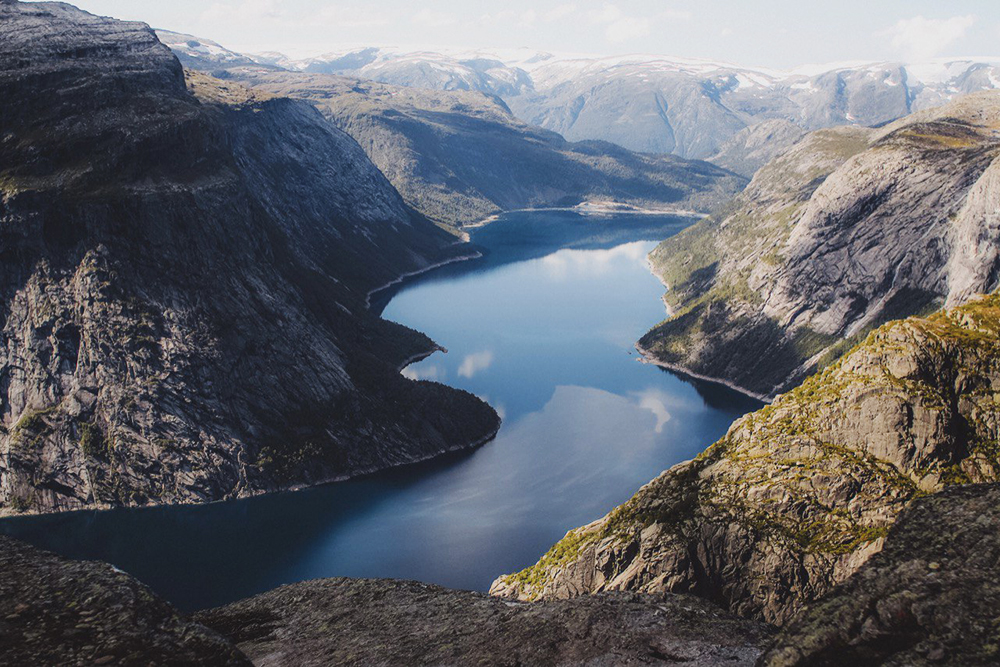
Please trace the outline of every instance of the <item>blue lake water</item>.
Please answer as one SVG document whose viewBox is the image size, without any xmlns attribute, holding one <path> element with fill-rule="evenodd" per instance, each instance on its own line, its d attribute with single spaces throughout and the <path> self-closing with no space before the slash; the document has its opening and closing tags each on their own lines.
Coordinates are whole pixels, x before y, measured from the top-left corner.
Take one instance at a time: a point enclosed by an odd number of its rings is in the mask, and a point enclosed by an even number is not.
<svg viewBox="0 0 1000 667">
<path fill-rule="evenodd" d="M 600 517 L 670 465 L 691 458 L 723 434 L 734 419 L 761 404 L 723 387 L 681 377 L 638 361 L 632 343 L 664 316 L 661 284 L 649 273 L 645 257 L 657 241 L 681 230 L 685 221 L 636 215 L 602 219 L 557 212 L 513 214 L 474 233 L 473 241 L 484 249 L 484 259 L 443 268 L 380 296 L 384 316 L 424 332 L 447 349 L 403 370 L 408 377 L 438 381 L 473 392 L 491 403 L 505 420 L 496 440 L 475 451 L 310 490 L 204 506 L 119 510 L 9 519 L 0 522 L 0 531 L 70 556 L 106 560 L 131 573 L 185 610 L 218 605 L 289 582 L 331 576 L 407 578 L 484 591 L 497 575 L 528 566 L 569 529 Z"/>
</svg>

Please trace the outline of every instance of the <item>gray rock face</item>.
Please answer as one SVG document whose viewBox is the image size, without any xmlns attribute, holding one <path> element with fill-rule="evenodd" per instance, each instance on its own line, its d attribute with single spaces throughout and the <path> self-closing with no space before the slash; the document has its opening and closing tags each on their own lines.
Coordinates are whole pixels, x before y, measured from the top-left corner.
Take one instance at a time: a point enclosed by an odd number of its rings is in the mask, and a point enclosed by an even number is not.
<svg viewBox="0 0 1000 667">
<path fill-rule="evenodd" d="M 713 600 L 732 612 L 783 624 L 805 603 L 826 594 L 879 550 L 892 522 L 913 498 L 958 483 L 1000 481 L 1000 324 L 1000 301 L 993 295 L 925 319 L 913 318 L 884 325 L 842 360 L 759 411 L 735 422 L 725 437 L 698 458 L 668 470 L 607 516 L 570 532 L 531 568 L 495 581 L 491 593 L 515 599 L 567 598 L 607 590 L 693 593 Z"/>
<path fill-rule="evenodd" d="M 724 143 L 717 153 L 706 159 L 711 162 L 751 179 L 756 171 L 786 151 L 803 138 L 805 131 L 793 123 L 779 119 L 759 123 L 745 128 Z"/>
<path fill-rule="evenodd" d="M 228 606 L 196 614 L 196 619 L 232 639 L 258 666 L 345 664 L 388 665 L 583 665 L 681 664 L 694 666 L 753 665 L 770 639 L 772 631 L 765 624 L 733 618 L 701 599 L 680 595 L 652 596 L 622 593 L 596 595 L 585 599 L 528 604 L 502 601 L 481 594 L 407 581 L 330 579 L 289 585 Z"/>
<path fill-rule="evenodd" d="M 309 105 L 200 81 L 192 94 L 178 62 L 145 25 L 100 18 L 58 3 L 0 4 L 0 112 L 5 134 L 0 143 L 0 247 L 2 251 L 0 326 L 0 501 L 5 512 L 207 501 L 302 485 L 420 459 L 480 442 L 496 430 L 499 418 L 471 394 L 402 379 L 396 369 L 404 359 L 431 348 L 429 339 L 376 318 L 364 309 L 367 292 L 399 276 L 461 253 L 450 237 L 408 207 L 353 140 L 331 126 Z"/>
<path fill-rule="evenodd" d="M 275 66 L 246 55 L 234 52 L 211 40 L 166 30 L 156 30 L 155 33 L 160 42 L 169 47 L 185 68 L 212 70 L 218 70 L 232 67 L 249 66 L 268 69 L 280 69 Z"/>
<path fill-rule="evenodd" d="M 700 61 L 626 57 L 578 61 L 554 61 L 530 70 L 534 87 L 504 99 L 522 119 L 560 133 L 572 140 L 598 138 L 617 142 L 631 150 L 675 153 L 688 158 L 706 158 L 721 150 L 725 143 L 744 128 L 769 120 L 784 120 L 809 130 L 848 124 L 870 126 L 886 123 L 915 111 L 948 102 L 959 94 L 994 88 L 1000 66 L 971 61 L 915 67 L 889 63 L 869 64 L 817 73 L 775 72 Z M 933 68 L 934 74 L 923 81 L 916 73 Z"/>
<path fill-rule="evenodd" d="M 234 645 L 216 633 L 178 614 L 170 605 L 156 597 L 149 589 L 126 574 L 106 563 L 71 561 L 0 535 L 0 662 L 6 665 L 134 665 L 167 664 L 243 666 L 252 664 Z"/>
<path fill-rule="evenodd" d="M 813 368 L 825 365 L 878 324 L 891 319 L 960 303 L 974 293 L 995 289 L 998 269 L 997 244 L 996 163 L 1000 150 L 1000 92 L 972 95 L 940 108 L 914 114 L 880 130 L 844 129 L 822 131 L 809 137 L 759 171 L 749 186 L 725 212 L 660 245 L 650 257 L 656 271 L 671 288 L 667 296 L 673 316 L 646 335 L 639 343 L 654 360 L 702 375 L 724 379 L 762 395 L 772 395 L 796 383 Z"/>
<path fill-rule="evenodd" d="M 710 61 L 659 56 L 621 56 L 602 58 L 562 58 L 545 53 L 494 56 L 487 53 L 452 55 L 430 52 L 412 52 L 369 47 L 296 61 L 279 54 L 244 56 L 220 48 L 204 49 L 205 40 L 186 36 L 169 42 L 185 63 L 197 60 L 205 70 L 228 69 L 237 58 L 253 60 L 257 67 L 340 75 L 424 89 L 476 91 L 501 97 L 521 120 L 558 133 L 572 141 L 607 140 L 637 152 L 670 153 L 689 158 L 706 159 L 724 149 L 727 142 L 744 129 L 766 121 L 783 120 L 808 131 L 842 125 L 877 126 L 930 107 L 943 105 L 962 95 L 996 88 L 1000 75 L 1000 62 L 954 59 L 912 64 L 876 63 L 783 71 L 746 67 Z"/>
<path fill-rule="evenodd" d="M 1000 593 L 996 578 L 1000 552 L 997 526 L 1000 521 L 1000 488 L 996 484 L 952 489 L 917 501 L 903 513 L 887 538 L 885 548 L 849 579 L 820 600 L 811 604 L 784 628 L 761 664 L 776 667 L 864 664 L 908 665 L 995 665 L 1000 659 L 998 636 Z"/>
<path fill-rule="evenodd" d="M 477 222 L 501 211 L 535 207 L 575 205 L 584 201 L 613 201 L 644 207 L 706 212 L 738 192 L 746 182 L 737 176 L 709 164 L 667 156 L 640 155 L 603 142 L 569 143 L 556 134 L 528 126 L 514 118 L 500 99 L 474 92 L 424 90 L 356 80 L 332 75 L 261 71 L 250 68 L 233 68 L 226 76 L 267 92 L 309 100 L 338 127 L 354 138 L 410 205 L 436 221 L 455 226 Z"/>
</svg>

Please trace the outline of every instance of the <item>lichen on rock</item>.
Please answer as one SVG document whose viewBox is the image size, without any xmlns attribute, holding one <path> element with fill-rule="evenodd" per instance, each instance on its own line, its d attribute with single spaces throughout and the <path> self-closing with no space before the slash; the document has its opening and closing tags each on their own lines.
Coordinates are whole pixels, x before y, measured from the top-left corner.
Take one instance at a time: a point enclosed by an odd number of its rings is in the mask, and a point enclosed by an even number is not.
<svg viewBox="0 0 1000 667">
<path fill-rule="evenodd" d="M 692 592 L 718 602 L 731 611 L 780 623 L 851 574 L 881 546 L 895 518 L 914 499 L 958 483 L 1000 481 L 1000 296 L 989 296 L 929 317 L 895 321 L 876 330 L 842 359 L 766 407 L 735 422 L 727 435 L 696 459 L 671 468 L 601 520 L 573 531 L 531 568 L 495 581 L 491 593 L 516 599 L 563 598 L 605 590 Z"/>
</svg>

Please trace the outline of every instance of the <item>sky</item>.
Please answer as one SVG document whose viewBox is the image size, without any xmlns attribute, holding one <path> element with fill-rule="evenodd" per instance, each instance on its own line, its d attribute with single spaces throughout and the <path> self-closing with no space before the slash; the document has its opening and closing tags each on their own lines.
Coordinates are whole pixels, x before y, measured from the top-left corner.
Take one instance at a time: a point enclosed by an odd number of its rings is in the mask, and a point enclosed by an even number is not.
<svg viewBox="0 0 1000 667">
<path fill-rule="evenodd" d="M 941 56 L 1000 56 L 1000 3 L 995 0 L 839 0 L 821 3 L 814 0 L 498 0 L 211 0 L 76 0 L 73 4 L 97 14 L 144 21 L 154 26 L 214 40 L 233 50 L 245 52 L 279 51 L 297 58 L 364 46 L 489 50 L 524 48 L 546 52 L 609 55 L 642 53 L 713 59 L 745 65 L 786 69 L 807 64 L 865 60 L 919 61 Z"/>
</svg>

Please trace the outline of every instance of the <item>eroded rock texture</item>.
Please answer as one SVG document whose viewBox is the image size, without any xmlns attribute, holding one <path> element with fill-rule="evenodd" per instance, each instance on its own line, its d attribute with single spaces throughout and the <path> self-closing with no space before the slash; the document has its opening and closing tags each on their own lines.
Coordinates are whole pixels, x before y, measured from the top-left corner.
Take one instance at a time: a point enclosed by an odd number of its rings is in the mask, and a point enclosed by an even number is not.
<svg viewBox="0 0 1000 667">
<path fill-rule="evenodd" d="M 994 665 L 1000 662 L 1000 588 L 997 577 L 1000 560 L 1000 487 L 993 485 L 954 488 L 918 501 L 902 515 L 888 537 L 885 548 L 862 567 L 860 571 L 821 600 L 810 605 L 782 630 L 763 663 L 771 667 L 855 665 Z"/>
<path fill-rule="evenodd" d="M 199 613 L 196 619 L 232 639 L 258 666 L 343 664 L 386 665 L 581 665 L 682 664 L 694 666 L 753 665 L 770 639 L 772 630 L 763 623 L 736 619 L 703 600 L 689 596 L 610 593 L 577 600 L 536 603 L 513 603 L 466 591 L 457 591 L 411 581 L 329 579 L 290 585 L 221 608 Z"/>
<path fill-rule="evenodd" d="M 604 590 L 671 591 L 699 594 L 738 614 L 782 624 L 806 602 L 820 597 L 857 570 L 881 546 L 892 523 L 912 499 L 954 484 L 1000 480 L 1000 298 L 993 295 L 927 318 L 913 318 L 884 325 L 840 361 L 766 407 L 735 422 L 727 435 L 695 460 L 675 466 L 642 488 L 633 498 L 598 521 L 570 532 L 531 568 L 496 580 L 490 592 L 504 597 L 524 599 L 568 598 Z"/>
<path fill-rule="evenodd" d="M 651 359 L 702 375 L 726 380 L 763 396 L 771 396 L 799 383 L 811 370 L 822 368 L 883 322 L 962 303 L 972 295 L 996 288 L 998 271 L 998 156 L 1000 152 L 1000 91 L 970 95 L 940 108 L 919 112 L 881 129 L 837 128 L 812 133 L 759 171 L 741 195 L 724 212 L 664 242 L 650 256 L 653 268 L 670 288 L 665 298 L 671 310 L 670 317 L 639 341 Z"/>
<path fill-rule="evenodd" d="M 0 665 L 148 665 L 152 664 L 249 666 L 251 662 L 230 642 L 209 629 L 182 616 L 142 584 L 107 563 L 68 560 L 6 537 L 0 539 Z"/>
<path fill-rule="evenodd" d="M 375 318 L 365 308 L 367 292 L 400 276 L 462 253 L 451 237 L 411 210 L 355 143 L 304 103 L 205 84 L 193 95 L 177 60 L 146 25 L 99 18 L 61 3 L 0 3 L 0 283 L 0 502 L 3 511 L 38 511 L 215 500 L 326 480 L 412 461 L 480 442 L 499 426 L 495 412 L 471 395 L 429 383 L 412 383 L 397 374 L 402 361 L 433 348 L 427 337 Z"/>
</svg>

